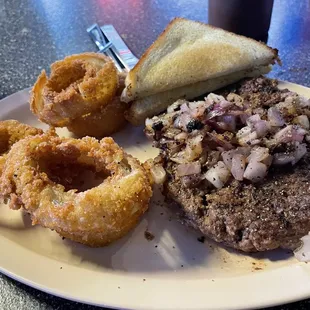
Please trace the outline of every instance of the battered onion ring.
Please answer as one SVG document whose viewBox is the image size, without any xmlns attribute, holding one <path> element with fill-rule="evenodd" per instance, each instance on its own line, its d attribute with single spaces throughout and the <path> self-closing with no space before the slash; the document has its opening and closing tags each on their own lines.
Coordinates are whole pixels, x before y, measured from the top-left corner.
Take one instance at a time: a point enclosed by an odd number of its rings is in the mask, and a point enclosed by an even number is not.
<svg viewBox="0 0 310 310">
<path fill-rule="evenodd" d="M 97 111 L 92 112 L 79 118 L 74 119 L 71 123 L 67 126 L 68 130 L 75 134 L 76 137 L 92 136 L 97 138 L 101 138 L 105 136 L 108 136 L 116 132 L 124 126 L 127 122 L 123 113 L 128 109 L 128 105 L 120 100 L 121 93 L 125 86 L 126 73 L 119 73 L 119 87 L 117 91 L 116 96 L 111 102 L 102 107 Z"/>
<path fill-rule="evenodd" d="M 36 81 L 31 93 L 30 104 L 32 112 L 43 122 L 55 127 L 64 127 L 70 124 L 74 119 L 82 116 L 97 110 L 111 102 L 116 94 L 118 87 L 118 76 L 116 68 L 110 58 L 101 54 L 93 53 L 86 53 L 69 56 L 51 65 L 51 76 L 48 78 L 44 69 Z"/>
<path fill-rule="evenodd" d="M 32 136 L 44 133 L 41 129 L 35 128 L 25 124 L 19 122 L 15 120 L 7 120 L 3 121 L 0 121 L 0 176 L 7 158 L 7 155 L 14 143 L 28 136 Z"/>
<path fill-rule="evenodd" d="M 139 162 L 131 156 L 127 154 L 110 138 L 105 138 L 100 141 L 93 138 L 87 137 L 80 140 L 69 138 L 52 137 L 45 135 L 29 137 L 15 144 L 12 148 L 0 180 L 0 190 L 5 199 L 9 199 L 11 209 L 24 208 L 31 215 L 33 224 L 38 224 L 56 231 L 62 236 L 89 246 L 97 247 L 106 245 L 123 236 L 136 225 L 141 215 L 147 210 L 152 191 L 148 174 Z M 99 172 L 103 172 L 109 175 L 101 184 L 83 192 L 72 190 L 67 191 L 63 185 L 55 183 L 44 170 L 44 165 L 55 160 L 59 162 L 66 162 L 89 166 Z"/>
<path fill-rule="evenodd" d="M 75 136 L 80 137 L 90 136 L 98 138 L 101 138 L 105 136 L 108 136 L 116 132 L 124 126 L 126 122 L 124 115 L 124 113 L 127 109 L 127 105 L 120 101 L 120 97 L 115 97 L 111 102 L 103 107 L 97 111 L 90 113 L 74 120 L 67 126 L 68 130 L 72 132 Z"/>
</svg>

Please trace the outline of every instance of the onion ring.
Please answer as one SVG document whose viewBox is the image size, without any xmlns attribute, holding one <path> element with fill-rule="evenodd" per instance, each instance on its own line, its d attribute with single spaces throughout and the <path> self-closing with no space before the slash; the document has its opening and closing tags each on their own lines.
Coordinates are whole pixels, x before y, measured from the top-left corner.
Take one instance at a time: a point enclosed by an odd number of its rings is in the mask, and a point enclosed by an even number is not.
<svg viewBox="0 0 310 310">
<path fill-rule="evenodd" d="M 6 120 L 0 122 L 0 176 L 7 158 L 7 155 L 14 143 L 28 136 L 32 136 L 44 133 L 41 129 L 35 128 L 25 124 L 19 122 L 15 120 Z"/>
<path fill-rule="evenodd" d="M 98 138 L 101 138 L 105 136 L 109 136 L 117 131 L 123 127 L 126 123 L 124 113 L 128 108 L 128 104 L 120 101 L 120 97 L 123 90 L 125 86 L 125 80 L 126 74 L 122 72 L 118 74 L 119 80 L 119 87 L 117 91 L 116 96 L 111 102 L 102 107 L 97 111 L 92 112 L 75 119 L 67 125 L 68 130 L 72 132 L 76 137 L 80 138 L 86 136 L 90 136 Z"/>
<path fill-rule="evenodd" d="M 94 247 L 104 246 L 122 237 L 137 224 L 140 217 L 147 209 L 152 192 L 149 175 L 139 162 L 131 156 L 127 154 L 110 138 L 105 138 L 100 141 L 90 137 L 86 137 L 82 139 L 64 138 L 46 135 L 29 137 L 15 144 L 12 148 L 0 180 L 0 190 L 4 199 L 9 200 L 9 207 L 14 209 L 24 208 L 31 216 L 33 224 L 38 224 L 56 231 L 62 236 L 83 244 Z M 98 173 L 104 173 L 106 177 L 99 185 L 88 190 L 79 192 L 75 189 L 66 189 L 64 185 L 57 183 L 47 171 L 47 165 L 52 162 L 59 164 L 66 163 L 90 167 Z M 75 172 L 69 169 L 70 173 Z"/>
<path fill-rule="evenodd" d="M 108 136 L 116 132 L 120 129 L 125 125 L 126 121 L 124 114 L 128 107 L 127 104 L 120 101 L 120 97 L 115 97 L 111 102 L 100 109 L 98 111 L 92 112 L 79 118 L 74 119 L 67 127 L 75 136 L 80 137 L 90 136 L 98 138 L 101 138 L 105 136 Z"/>
<path fill-rule="evenodd" d="M 98 110 L 111 102 L 118 90 L 119 79 L 116 68 L 111 59 L 101 54 L 93 53 L 86 53 L 69 56 L 51 65 L 51 76 L 48 78 L 45 71 L 43 70 L 36 82 L 31 92 L 30 105 L 31 111 L 43 122 L 55 127 L 64 127 L 69 125 L 73 120 Z"/>
</svg>

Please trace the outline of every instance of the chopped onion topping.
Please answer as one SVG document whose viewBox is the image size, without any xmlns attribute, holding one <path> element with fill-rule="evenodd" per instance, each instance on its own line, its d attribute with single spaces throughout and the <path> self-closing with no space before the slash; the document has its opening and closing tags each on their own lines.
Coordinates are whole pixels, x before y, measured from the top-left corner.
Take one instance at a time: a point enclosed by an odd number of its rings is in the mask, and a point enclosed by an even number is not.
<svg viewBox="0 0 310 310">
<path fill-rule="evenodd" d="M 227 96 L 227 100 L 222 96 L 211 93 L 202 101 L 189 102 L 181 99 L 169 106 L 166 113 L 146 120 L 146 131 L 149 137 L 153 138 L 155 131 L 156 139 L 155 143 L 161 144 L 164 153 L 170 155 L 170 160 L 178 164 L 175 170 L 182 181 L 195 178 L 198 182 L 188 182 L 193 185 L 205 178 L 217 188 L 222 188 L 231 176 L 238 181 L 245 179 L 255 182 L 263 181 L 270 165 L 283 165 L 287 164 L 294 165 L 307 154 L 307 145 L 310 141 L 310 114 L 307 108 L 310 107 L 310 100 L 291 92 L 286 92 L 280 97 L 283 101 L 269 108 L 261 106 L 256 107 L 250 102 L 245 101 L 241 96 L 232 93 Z M 201 171 L 202 167 L 209 170 L 203 175 Z M 218 156 L 213 156 L 215 151 Z"/>
<path fill-rule="evenodd" d="M 172 161 L 176 163 L 180 163 L 179 164 L 188 162 L 188 160 L 185 155 L 185 151 L 181 151 L 173 155 L 170 159 Z"/>
<path fill-rule="evenodd" d="M 219 117 L 218 116 L 217 123 L 218 127 L 226 131 L 234 132 L 236 129 L 236 116 L 232 115 L 224 115 Z"/>
<path fill-rule="evenodd" d="M 225 110 L 218 105 L 214 107 L 212 111 L 207 114 L 207 119 L 210 120 L 216 117 L 224 115 L 226 112 Z"/>
<path fill-rule="evenodd" d="M 246 161 L 244 156 L 241 154 L 235 154 L 232 159 L 231 173 L 236 180 L 241 181 L 243 180 L 243 176 L 244 174 Z"/>
<path fill-rule="evenodd" d="M 216 95 L 212 93 L 210 93 L 205 100 L 209 107 L 209 108 L 212 107 L 210 112 L 207 115 L 207 119 L 212 119 L 218 116 L 224 115 L 228 109 L 230 107 L 234 104 L 233 103 L 226 100 L 225 99 L 224 97 Z"/>
<path fill-rule="evenodd" d="M 208 136 L 209 139 L 219 146 L 219 147 L 225 149 L 223 150 L 228 150 L 233 149 L 233 145 L 225 139 L 225 137 L 221 135 L 219 135 L 212 133 L 207 133 L 206 136 Z"/>
<path fill-rule="evenodd" d="M 200 162 L 190 162 L 192 163 L 187 163 L 178 165 L 177 170 L 177 175 L 181 177 L 184 176 L 195 174 L 199 174 L 201 171 L 201 166 Z"/>
<path fill-rule="evenodd" d="M 257 114 L 251 116 L 247 119 L 246 123 L 247 125 L 248 126 L 253 129 L 255 124 L 256 123 L 260 121 L 261 121 L 261 119 L 259 115 Z"/>
<path fill-rule="evenodd" d="M 247 179 L 254 183 L 262 181 L 267 174 L 267 166 L 264 164 L 260 162 L 252 161 L 250 161 L 245 171 L 243 176 Z"/>
<path fill-rule="evenodd" d="M 181 111 L 186 113 L 190 113 L 190 110 L 186 103 L 183 103 L 180 108 Z"/>
<path fill-rule="evenodd" d="M 269 124 L 272 126 L 276 127 L 280 127 L 284 125 L 285 123 L 285 122 L 279 111 L 276 107 L 272 107 L 268 109 L 268 116 Z"/>
<path fill-rule="evenodd" d="M 260 141 L 258 138 L 257 132 L 253 131 L 252 133 L 252 129 L 248 126 L 246 126 L 242 128 L 237 132 L 236 136 L 240 145 L 243 146 L 251 145 L 255 145 L 260 143 Z"/>
<path fill-rule="evenodd" d="M 192 117 L 197 118 L 198 118 L 204 115 L 205 110 L 207 109 L 209 105 L 204 101 L 199 101 L 195 102 L 190 102 L 189 105 L 190 113 Z"/>
<path fill-rule="evenodd" d="M 225 162 L 219 161 L 216 165 L 208 170 L 205 175 L 205 178 L 218 189 L 222 188 L 229 178 L 230 174 L 230 172 L 229 170 L 224 163 Z"/>
<path fill-rule="evenodd" d="M 232 160 L 235 153 L 236 155 L 236 151 L 235 150 L 231 150 L 229 151 L 225 151 L 221 153 L 223 161 L 228 168 L 231 169 L 232 165 Z"/>
<path fill-rule="evenodd" d="M 261 162 L 268 166 L 269 165 L 271 164 L 271 156 L 269 153 L 269 149 L 267 148 L 262 147 L 258 146 L 255 146 L 251 151 L 250 155 L 247 157 L 247 161 L 250 162 L 252 161 L 257 162 Z"/>
<path fill-rule="evenodd" d="M 153 167 L 150 169 L 153 179 L 156 184 L 163 184 L 166 179 L 166 172 L 164 168 L 160 165 L 156 164 L 158 165 L 151 166 Z"/>
<path fill-rule="evenodd" d="M 185 100 L 182 99 L 178 100 L 172 104 L 167 108 L 167 113 L 172 113 L 179 110 L 181 105 L 187 101 Z"/>
<path fill-rule="evenodd" d="M 299 142 L 295 142 L 295 150 L 292 152 L 278 153 L 274 154 L 273 163 L 275 165 L 283 165 L 291 163 L 293 165 L 295 165 L 307 152 L 307 148 L 305 143 L 300 144 Z"/>
<path fill-rule="evenodd" d="M 227 167 L 231 170 L 232 166 L 232 160 L 235 154 L 240 154 L 246 158 L 250 153 L 251 149 L 250 147 L 239 147 L 236 149 L 222 152 L 221 156 L 222 156 L 223 161 Z"/>
<path fill-rule="evenodd" d="M 260 116 L 257 114 L 255 114 L 247 119 L 246 122 L 249 128 L 251 128 L 252 133 L 253 132 L 256 132 L 256 136 L 257 138 L 261 138 L 265 136 L 269 130 L 270 128 L 270 126 L 268 122 L 264 120 L 261 120 Z"/>
<path fill-rule="evenodd" d="M 246 113 L 243 113 L 239 115 L 240 120 L 242 124 L 246 124 L 247 119 L 250 117 L 250 114 Z"/>
<path fill-rule="evenodd" d="M 302 142 L 303 139 L 305 134 L 308 132 L 296 125 L 288 125 L 288 126 L 284 128 L 275 134 L 274 138 L 277 143 L 287 143 L 295 141 Z"/>
<path fill-rule="evenodd" d="M 191 120 L 192 119 L 190 115 L 187 113 L 182 112 L 179 116 L 178 116 L 174 122 L 174 126 L 177 128 L 179 128 L 185 131 L 187 131 L 187 125 Z"/>
<path fill-rule="evenodd" d="M 241 154 L 245 156 L 246 157 L 250 155 L 251 151 L 251 147 L 247 147 L 249 146 L 245 147 L 237 147 L 236 152 L 239 154 Z"/>
<path fill-rule="evenodd" d="M 213 94 L 215 93 L 210 93 L 205 99 L 206 102 L 210 104 L 223 102 L 226 101 L 224 97 L 219 95 Z"/>
<path fill-rule="evenodd" d="M 273 160 L 272 164 L 275 165 L 285 165 L 290 163 L 294 160 L 294 156 L 293 155 L 289 153 L 290 154 L 284 153 L 275 153 L 273 156 Z"/>
<path fill-rule="evenodd" d="M 270 129 L 270 125 L 267 121 L 263 120 L 261 120 L 254 124 L 254 129 L 257 134 L 258 139 L 259 138 L 262 138 L 266 136 L 266 135 Z"/>
<path fill-rule="evenodd" d="M 185 149 L 184 154 L 187 160 L 192 161 L 196 159 L 201 155 L 202 151 L 202 143 L 203 137 L 202 135 L 198 135 L 193 138 L 188 140 L 188 142 Z"/>
</svg>

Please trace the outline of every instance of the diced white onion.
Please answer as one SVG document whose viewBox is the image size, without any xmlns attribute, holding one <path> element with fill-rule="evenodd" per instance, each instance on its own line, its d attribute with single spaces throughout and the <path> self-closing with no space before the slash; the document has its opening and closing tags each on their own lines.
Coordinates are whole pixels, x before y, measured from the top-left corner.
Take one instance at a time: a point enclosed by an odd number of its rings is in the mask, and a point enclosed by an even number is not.
<svg viewBox="0 0 310 310">
<path fill-rule="evenodd" d="M 270 130 L 270 126 L 268 122 L 264 120 L 260 120 L 254 124 L 254 129 L 257 134 L 257 137 L 260 138 L 265 137 L 269 130 Z"/>
<path fill-rule="evenodd" d="M 292 154 L 280 153 L 275 153 L 273 156 L 273 160 L 272 164 L 275 165 L 285 165 L 290 163 L 294 160 L 294 156 Z"/>
<path fill-rule="evenodd" d="M 252 161 L 257 162 L 261 162 L 267 165 L 269 165 L 271 162 L 270 158 L 271 156 L 269 153 L 269 149 L 264 147 L 256 146 L 254 147 L 253 147 L 250 154 L 247 158 L 247 161 L 250 162 Z"/>
<path fill-rule="evenodd" d="M 206 102 L 211 102 L 212 104 L 214 103 L 218 103 L 222 101 L 226 101 L 224 97 L 219 95 L 213 94 L 215 93 L 210 93 L 205 99 Z"/>
<path fill-rule="evenodd" d="M 232 159 L 232 163 L 231 172 L 233 176 L 236 180 L 241 181 L 243 180 L 243 173 L 244 175 L 246 161 L 244 156 L 240 154 L 235 154 Z"/>
<path fill-rule="evenodd" d="M 186 102 L 184 99 L 179 99 L 181 100 L 178 100 L 172 104 L 167 108 L 167 113 L 172 113 L 179 109 L 180 105 L 181 105 Z"/>
<path fill-rule="evenodd" d="M 223 161 L 228 168 L 231 169 L 232 165 L 232 159 L 234 155 L 237 152 L 234 150 L 228 150 L 230 151 L 225 151 L 221 153 Z"/>
<path fill-rule="evenodd" d="M 252 161 L 250 161 L 245 171 L 243 176 L 247 179 L 254 183 L 257 182 L 259 182 L 263 180 L 267 173 L 267 166 L 264 164 L 260 162 Z"/>
<path fill-rule="evenodd" d="M 217 123 L 219 126 L 221 128 L 226 131 L 234 132 L 236 129 L 236 116 L 232 115 L 224 115 L 220 117 L 219 116 Z"/>
<path fill-rule="evenodd" d="M 205 178 L 218 189 L 222 188 L 227 181 L 230 175 L 230 171 L 229 170 L 224 163 L 225 162 L 219 161 L 216 165 L 208 170 L 205 175 Z"/>
<path fill-rule="evenodd" d="M 295 141 L 302 142 L 303 139 L 305 134 L 307 133 L 304 129 L 299 127 L 296 125 L 288 125 L 288 126 L 282 129 L 278 132 L 275 134 L 274 138 L 277 143 L 287 143 Z"/>
<path fill-rule="evenodd" d="M 208 106 L 208 104 L 204 101 L 198 101 L 196 102 L 190 102 L 189 105 L 190 113 L 192 117 L 197 118 L 203 116 L 204 113 Z"/>
<path fill-rule="evenodd" d="M 155 165 L 150 169 L 154 182 L 157 184 L 163 184 L 166 179 L 166 172 L 164 168 L 160 165 Z"/>
<path fill-rule="evenodd" d="M 254 130 L 252 133 L 252 129 L 248 126 L 242 128 L 237 132 L 236 136 L 240 145 L 242 146 L 253 145 L 258 144 L 260 141 L 258 138 L 257 134 Z"/>
<path fill-rule="evenodd" d="M 249 126 L 250 128 L 254 128 L 254 124 L 260 121 L 261 119 L 259 115 L 257 114 L 250 116 L 247 120 L 246 122 L 248 127 Z"/>
<path fill-rule="evenodd" d="M 182 176 L 190 175 L 195 174 L 199 174 L 201 171 L 201 164 L 198 162 L 190 162 L 192 163 L 187 163 L 178 165 L 177 170 L 177 175 L 181 177 Z"/>
<path fill-rule="evenodd" d="M 188 105 L 185 103 L 183 103 L 180 108 L 181 111 L 184 112 L 189 113 L 190 110 L 189 109 Z"/>
<path fill-rule="evenodd" d="M 202 151 L 202 143 L 203 137 L 202 135 L 198 135 L 190 139 L 189 139 L 184 152 L 186 159 L 189 159 L 187 160 L 192 161 L 196 159 L 201 155 Z"/>
<path fill-rule="evenodd" d="M 276 107 L 272 107 L 268 109 L 268 118 L 270 125 L 276 127 L 280 127 L 284 125 L 285 123 L 285 122 L 279 111 Z"/>
</svg>

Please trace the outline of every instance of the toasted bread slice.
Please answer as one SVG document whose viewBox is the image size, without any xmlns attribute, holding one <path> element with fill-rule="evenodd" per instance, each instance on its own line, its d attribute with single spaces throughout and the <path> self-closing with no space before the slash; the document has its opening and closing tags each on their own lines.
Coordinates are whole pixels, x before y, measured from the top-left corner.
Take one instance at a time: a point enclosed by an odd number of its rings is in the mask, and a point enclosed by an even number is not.
<svg viewBox="0 0 310 310">
<path fill-rule="evenodd" d="M 162 112 L 171 104 L 180 98 L 190 100 L 207 93 L 223 87 L 238 81 L 246 77 L 255 77 L 269 72 L 272 66 L 266 66 L 264 67 L 258 68 L 251 70 L 245 70 L 227 75 L 181 87 L 159 93 L 133 101 L 129 110 L 127 111 L 125 116 L 130 123 L 137 126 L 144 124 L 146 118 L 156 115 Z"/>
<path fill-rule="evenodd" d="M 177 18 L 172 21 L 158 38 L 143 55 L 138 63 L 129 73 L 126 79 L 126 87 L 123 92 L 122 96 L 122 100 L 128 102 L 141 98 L 173 89 L 222 76 L 226 76 L 234 72 L 253 69 L 262 66 L 272 64 L 278 59 L 277 50 L 269 47 L 264 44 L 243 36 L 237 35 L 215 27 L 202 23 L 181 18 Z"/>
</svg>

